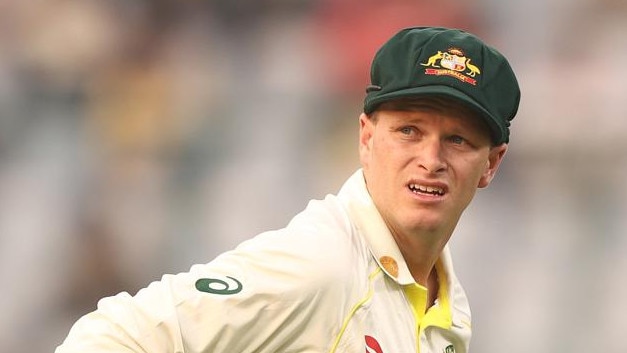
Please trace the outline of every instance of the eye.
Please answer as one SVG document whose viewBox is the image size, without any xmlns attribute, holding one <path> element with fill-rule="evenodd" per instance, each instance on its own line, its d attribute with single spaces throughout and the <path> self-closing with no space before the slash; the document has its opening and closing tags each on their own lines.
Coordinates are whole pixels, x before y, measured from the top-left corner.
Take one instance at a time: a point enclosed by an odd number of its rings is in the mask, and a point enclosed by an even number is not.
<svg viewBox="0 0 627 353">
<path fill-rule="evenodd" d="M 406 126 L 399 128 L 399 132 L 400 132 L 405 135 L 409 135 L 413 133 L 414 131 L 414 129 L 410 126 Z"/>
<path fill-rule="evenodd" d="M 467 142 L 466 141 L 463 137 L 462 137 L 458 135 L 454 135 L 450 137 L 449 136 L 449 141 L 453 143 L 454 144 L 461 145 Z"/>
<path fill-rule="evenodd" d="M 414 129 L 410 126 L 400 126 L 397 131 L 404 135 L 411 135 L 414 131 Z"/>
<path fill-rule="evenodd" d="M 406 125 L 399 125 L 392 128 L 391 132 L 399 139 L 403 141 L 415 141 L 421 138 L 423 133 L 421 129 L 417 126 L 412 124 Z"/>
</svg>

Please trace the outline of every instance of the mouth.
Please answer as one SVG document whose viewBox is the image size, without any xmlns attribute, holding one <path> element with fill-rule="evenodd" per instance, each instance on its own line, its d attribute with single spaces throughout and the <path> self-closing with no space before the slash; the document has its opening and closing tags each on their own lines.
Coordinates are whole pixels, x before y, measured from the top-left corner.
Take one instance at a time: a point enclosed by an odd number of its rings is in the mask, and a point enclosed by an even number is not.
<svg viewBox="0 0 627 353">
<path fill-rule="evenodd" d="M 444 196 L 446 192 L 445 188 L 440 186 L 433 186 L 425 185 L 414 183 L 410 183 L 408 186 L 409 190 L 415 194 L 421 195 L 436 196 Z"/>
</svg>

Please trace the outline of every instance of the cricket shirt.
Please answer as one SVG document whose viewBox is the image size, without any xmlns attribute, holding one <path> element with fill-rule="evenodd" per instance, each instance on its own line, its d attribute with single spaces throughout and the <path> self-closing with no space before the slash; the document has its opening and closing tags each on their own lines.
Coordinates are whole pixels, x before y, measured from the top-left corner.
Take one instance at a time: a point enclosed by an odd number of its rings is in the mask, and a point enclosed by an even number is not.
<svg viewBox="0 0 627 353">
<path fill-rule="evenodd" d="M 96 310 L 82 317 L 74 324 L 64 342 L 57 348 L 56 353 L 99 352 L 237 353 L 244 352 L 275 353 L 283 352 L 352 353 L 467 353 L 471 334 L 470 312 L 466 296 L 453 271 L 449 249 L 445 248 L 436 265 L 439 287 L 436 303 L 427 309 L 427 289 L 414 281 L 393 238 L 368 194 L 362 171 L 358 170 L 345 183 L 337 195 L 329 195 L 322 200 L 313 200 L 282 229 L 261 233 L 207 263 L 192 266 L 188 272 L 164 276 L 133 295 L 125 292 L 100 300 Z"/>
</svg>

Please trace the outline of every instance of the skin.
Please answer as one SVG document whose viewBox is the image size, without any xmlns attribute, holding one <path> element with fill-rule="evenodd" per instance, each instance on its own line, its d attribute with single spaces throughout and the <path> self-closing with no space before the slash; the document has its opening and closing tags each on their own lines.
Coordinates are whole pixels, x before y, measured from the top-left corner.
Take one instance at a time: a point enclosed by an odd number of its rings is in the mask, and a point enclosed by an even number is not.
<svg viewBox="0 0 627 353">
<path fill-rule="evenodd" d="M 507 150 L 507 144 L 492 146 L 487 127 L 477 118 L 462 110 L 448 108 L 444 105 L 432 102 L 411 111 L 392 110 L 382 107 L 370 116 L 363 114 L 359 117 L 360 125 L 359 152 L 368 191 L 397 243 L 415 281 L 428 288 L 430 293 L 437 293 L 437 282 L 434 266 L 444 247 L 449 240 L 462 214 L 473 198 L 478 188 L 485 188 L 490 184 Z M 438 189 L 441 193 L 416 192 L 410 188 L 411 183 Z"/>
</svg>

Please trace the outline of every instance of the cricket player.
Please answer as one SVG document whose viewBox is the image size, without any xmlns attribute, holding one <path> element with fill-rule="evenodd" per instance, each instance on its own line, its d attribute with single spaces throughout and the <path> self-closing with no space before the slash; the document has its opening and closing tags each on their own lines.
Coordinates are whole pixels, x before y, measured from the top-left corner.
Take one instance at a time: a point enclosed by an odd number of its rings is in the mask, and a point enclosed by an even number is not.
<svg viewBox="0 0 627 353">
<path fill-rule="evenodd" d="M 361 168 L 349 177 L 338 193 L 311 202 L 282 229 L 259 234 L 208 263 L 193 266 L 188 273 L 166 275 L 132 296 L 125 292 L 99 301 L 97 309 L 79 319 L 55 353 L 143 352 L 228 353 L 242 352 L 465 353 L 469 350 L 472 322 L 468 301 L 454 271 L 447 244 L 461 216 L 478 189 L 489 186 L 508 148 L 510 123 L 518 109 L 520 93 L 516 77 L 505 57 L 473 35 L 460 30 L 441 28 L 407 28 L 390 38 L 377 52 L 371 66 L 371 84 L 367 87 L 363 112 L 359 117 L 359 153 Z"/>
</svg>

